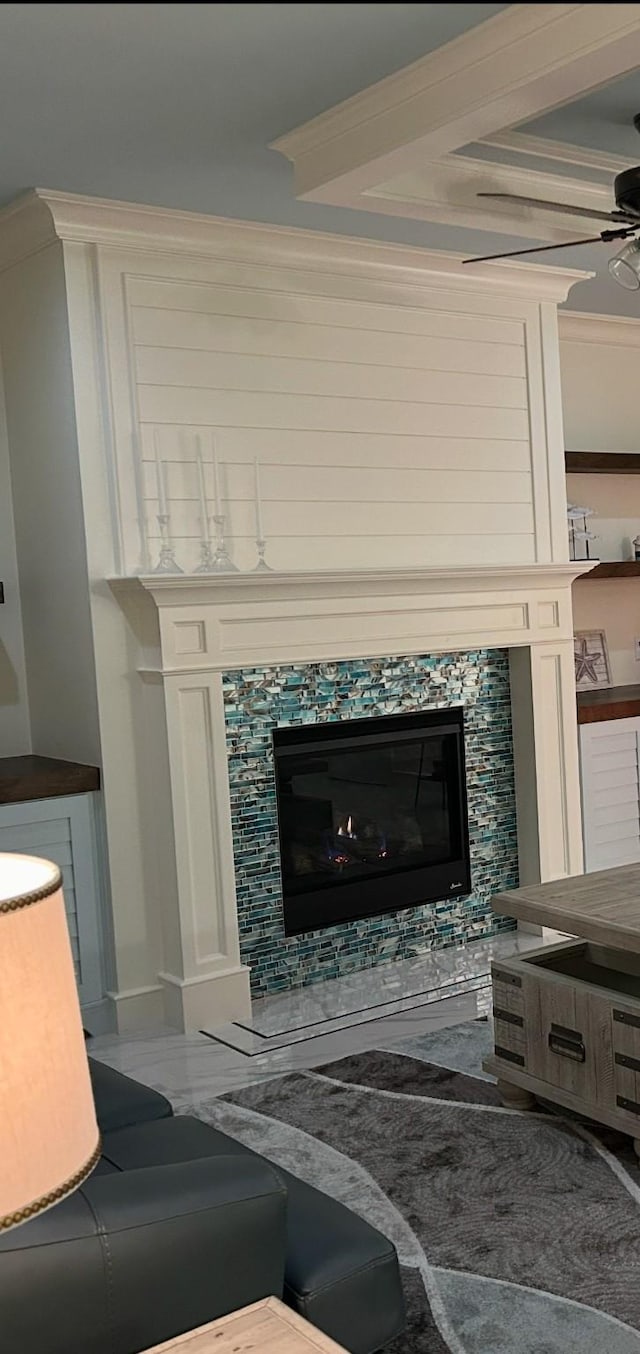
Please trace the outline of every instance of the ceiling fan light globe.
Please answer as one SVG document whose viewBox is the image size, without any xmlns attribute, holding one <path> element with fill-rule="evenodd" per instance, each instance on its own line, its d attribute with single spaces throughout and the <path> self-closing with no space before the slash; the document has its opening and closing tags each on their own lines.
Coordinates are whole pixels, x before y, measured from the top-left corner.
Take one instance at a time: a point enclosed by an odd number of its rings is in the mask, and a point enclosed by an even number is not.
<svg viewBox="0 0 640 1354">
<path fill-rule="evenodd" d="M 608 267 L 610 273 L 617 283 L 627 290 L 634 291 L 640 289 L 640 241 L 634 239 L 626 244 L 620 251 L 609 260 Z"/>
</svg>

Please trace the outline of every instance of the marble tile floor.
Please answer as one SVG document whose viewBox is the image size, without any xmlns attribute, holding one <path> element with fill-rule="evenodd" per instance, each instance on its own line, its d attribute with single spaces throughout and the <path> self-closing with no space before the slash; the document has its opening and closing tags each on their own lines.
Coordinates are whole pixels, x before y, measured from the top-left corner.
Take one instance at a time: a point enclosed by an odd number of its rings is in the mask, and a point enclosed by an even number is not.
<svg viewBox="0 0 640 1354">
<path fill-rule="evenodd" d="M 184 1109 L 228 1092 L 300 1069 L 305 1069 L 374 1047 L 393 1051 L 394 1045 L 416 1036 L 475 1019 L 490 1009 L 490 989 L 485 986 L 482 990 L 432 1003 L 414 1012 L 403 1012 L 329 1033 L 251 1057 L 200 1033 L 180 1034 L 168 1029 L 122 1037 L 104 1035 L 92 1039 L 87 1047 L 90 1055 L 165 1094 L 176 1109 Z"/>
<path fill-rule="evenodd" d="M 252 1057 L 350 1027 L 404 1012 L 415 1011 L 430 1004 L 484 988 L 490 983 L 490 961 L 540 945 L 540 938 L 511 931 L 466 945 L 432 952 L 285 993 L 259 999 L 254 1002 L 250 1025 L 234 1022 L 201 1031 L 212 1038 Z"/>
<path fill-rule="evenodd" d="M 375 1047 L 392 1051 L 408 1039 L 472 1020 L 489 1012 L 491 1004 L 487 956 L 483 953 L 484 973 L 468 974 L 476 989 L 381 1014 L 373 1006 L 365 1020 L 352 1021 L 353 1013 L 345 1009 L 341 1017 L 331 1016 L 330 993 L 322 992 L 317 999 L 326 1018 L 303 1038 L 291 1039 L 272 1048 L 249 1054 L 220 1041 L 217 1037 L 197 1032 L 183 1034 L 167 1029 L 127 1036 L 101 1035 L 90 1040 L 89 1053 L 94 1057 L 166 1094 L 176 1109 L 186 1109 L 218 1095 L 302 1068 L 309 1068 Z M 263 1003 L 278 1003 L 278 1014 L 271 1027 L 283 1030 L 283 1021 L 291 1021 L 291 1029 L 300 1034 L 294 1022 L 300 1022 L 302 1010 L 309 1016 L 314 996 L 308 989 L 287 995 L 287 1005 L 282 997 L 264 998 L 259 1005 L 258 1020 L 264 1030 L 273 1017 L 262 1009 Z M 498 953 L 505 954 L 537 947 L 541 942 L 538 937 L 511 933 L 500 938 Z M 426 963 L 434 956 L 423 956 L 423 989 L 435 980 Z M 404 976 L 414 984 L 418 976 L 414 961 L 404 961 L 414 968 Z M 402 977 L 385 973 L 389 981 Z M 328 988 L 339 979 L 319 986 Z M 397 1001 L 407 1000 L 398 994 Z"/>
</svg>

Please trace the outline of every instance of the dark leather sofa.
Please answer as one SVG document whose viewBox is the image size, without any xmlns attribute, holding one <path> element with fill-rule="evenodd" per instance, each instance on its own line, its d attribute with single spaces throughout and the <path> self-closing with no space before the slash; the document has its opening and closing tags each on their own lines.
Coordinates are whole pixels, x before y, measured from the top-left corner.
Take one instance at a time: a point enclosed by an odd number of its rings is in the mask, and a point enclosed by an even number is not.
<svg viewBox="0 0 640 1354">
<path fill-rule="evenodd" d="M 3 1349 L 26 1354 L 134 1354 L 273 1293 L 354 1354 L 373 1354 L 404 1330 L 404 1310 L 395 1248 L 388 1240 L 345 1207 L 197 1119 L 174 1115 L 165 1097 L 90 1059 L 94 1096 L 103 1139 L 103 1157 L 86 1184 L 46 1214 L 0 1237 L 0 1317 Z"/>
</svg>

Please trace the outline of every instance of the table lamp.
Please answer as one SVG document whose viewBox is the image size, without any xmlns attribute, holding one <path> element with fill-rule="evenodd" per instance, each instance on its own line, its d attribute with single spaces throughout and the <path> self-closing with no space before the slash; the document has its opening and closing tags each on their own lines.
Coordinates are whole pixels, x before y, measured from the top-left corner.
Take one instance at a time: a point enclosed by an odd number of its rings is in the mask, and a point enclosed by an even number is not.
<svg viewBox="0 0 640 1354">
<path fill-rule="evenodd" d="M 100 1148 L 59 868 L 47 860 L 0 852 L 0 1232 L 28 1221 L 75 1190 L 93 1169 L 99 1157 Z"/>
</svg>

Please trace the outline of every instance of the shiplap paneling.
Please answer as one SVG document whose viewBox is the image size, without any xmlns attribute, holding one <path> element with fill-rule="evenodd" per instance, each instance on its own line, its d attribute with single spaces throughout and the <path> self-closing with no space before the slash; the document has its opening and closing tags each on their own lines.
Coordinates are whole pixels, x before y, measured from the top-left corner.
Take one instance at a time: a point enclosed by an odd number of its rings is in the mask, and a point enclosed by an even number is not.
<svg viewBox="0 0 640 1354">
<path fill-rule="evenodd" d="M 211 448 L 215 446 L 229 549 L 241 569 L 255 564 L 254 456 L 260 460 L 263 519 L 270 563 L 277 568 L 469 563 L 530 562 L 536 557 L 524 320 L 507 315 L 477 315 L 461 293 L 427 293 L 401 305 L 389 284 L 350 283 L 351 296 L 317 294 L 336 288 L 336 279 L 234 265 L 228 280 L 190 281 L 144 277 L 128 279 L 129 318 L 140 434 L 142 519 L 153 565 L 159 549 L 156 443 L 163 461 L 176 556 L 184 569 L 195 568 L 203 525 L 195 458 L 201 445 L 210 514 L 215 510 Z"/>
</svg>

